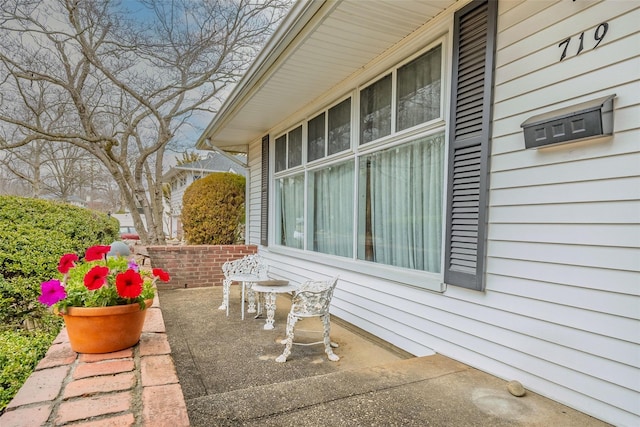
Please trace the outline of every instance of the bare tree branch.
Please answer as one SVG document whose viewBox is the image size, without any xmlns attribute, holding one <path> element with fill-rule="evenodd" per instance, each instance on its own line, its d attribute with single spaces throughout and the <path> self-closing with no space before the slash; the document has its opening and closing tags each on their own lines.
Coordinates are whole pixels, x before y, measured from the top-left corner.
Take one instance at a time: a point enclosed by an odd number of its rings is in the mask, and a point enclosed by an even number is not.
<svg viewBox="0 0 640 427">
<path fill-rule="evenodd" d="M 229 85 L 235 84 L 288 8 L 290 0 L 143 0 L 121 3 L 115 0 L 4 0 L 0 8 L 0 149 L 14 150 L 37 141 L 75 146 L 91 154 L 110 173 L 130 211 L 144 243 L 164 243 L 162 224 L 162 171 L 166 149 L 187 142 L 176 138 L 195 113 L 214 113 Z M 65 175 L 67 168 L 51 169 L 51 173 Z M 145 214 L 147 230 L 143 225 L 138 209 Z"/>
</svg>

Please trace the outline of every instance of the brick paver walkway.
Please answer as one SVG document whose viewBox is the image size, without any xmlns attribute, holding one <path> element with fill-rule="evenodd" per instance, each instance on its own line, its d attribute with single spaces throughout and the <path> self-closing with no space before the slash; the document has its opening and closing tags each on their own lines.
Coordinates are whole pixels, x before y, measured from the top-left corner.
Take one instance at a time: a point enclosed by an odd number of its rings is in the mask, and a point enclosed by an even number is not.
<svg viewBox="0 0 640 427">
<path fill-rule="evenodd" d="M 107 354 L 78 354 L 71 350 L 65 328 L 62 330 L 45 356 L 0 417 L 0 427 L 66 426 L 98 427 L 153 426 L 188 427 L 189 423 L 184 397 L 177 376 L 166 335 L 157 295 L 154 304 L 148 310 L 140 342 L 132 348 Z"/>
</svg>

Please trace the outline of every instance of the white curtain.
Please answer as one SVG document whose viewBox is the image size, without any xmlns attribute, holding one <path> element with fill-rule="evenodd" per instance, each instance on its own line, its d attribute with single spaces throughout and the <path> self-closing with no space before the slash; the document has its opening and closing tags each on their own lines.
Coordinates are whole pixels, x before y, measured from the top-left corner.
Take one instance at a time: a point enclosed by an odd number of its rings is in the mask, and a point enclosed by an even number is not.
<svg viewBox="0 0 640 427">
<path fill-rule="evenodd" d="M 354 167 L 353 160 L 339 165 L 334 165 L 313 173 L 311 177 L 311 193 L 313 197 L 313 208 L 310 212 L 313 229 L 313 242 L 311 248 L 315 251 L 333 255 L 352 257 L 353 252 Z"/>
<path fill-rule="evenodd" d="M 278 180 L 278 201 L 279 199 L 278 237 L 279 243 L 286 246 L 302 249 L 304 245 L 304 175 L 298 175 L 296 176 L 283 178 Z"/>
<path fill-rule="evenodd" d="M 359 228 L 364 231 L 359 240 L 359 258 L 389 265 L 438 273 L 440 271 L 442 244 L 442 218 L 444 159 L 444 134 L 437 134 L 400 146 L 391 148 L 361 159 L 361 179 L 365 180 L 360 187 L 364 193 L 360 195 L 360 199 L 365 201 L 359 217 L 366 223 Z"/>
</svg>

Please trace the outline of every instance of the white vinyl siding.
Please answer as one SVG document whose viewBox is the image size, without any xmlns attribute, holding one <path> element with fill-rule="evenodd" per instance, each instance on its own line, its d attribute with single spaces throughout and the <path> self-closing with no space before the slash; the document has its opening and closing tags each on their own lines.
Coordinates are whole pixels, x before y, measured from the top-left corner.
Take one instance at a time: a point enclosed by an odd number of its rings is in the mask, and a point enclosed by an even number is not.
<svg viewBox="0 0 640 427">
<path fill-rule="evenodd" d="M 186 183 L 186 172 L 182 172 L 177 176 L 175 177 L 171 184 L 175 183 L 175 189 L 172 184 L 171 198 L 171 205 L 173 210 L 172 215 L 180 215 L 182 206 L 182 199 L 185 191 L 188 186 Z"/>
<path fill-rule="evenodd" d="M 331 313 L 417 356 L 437 352 L 505 379 L 521 381 L 526 388 L 615 425 L 626 426 L 640 425 L 640 214 L 640 84 L 639 3 L 632 1 L 559 1 L 500 1 L 499 8 L 493 123 L 485 292 L 478 292 L 451 286 L 442 295 L 402 284 L 383 275 L 345 269 L 314 254 L 292 254 L 261 247 L 261 253 L 269 260 L 274 276 L 296 281 L 341 275 L 331 307 Z M 614 93 L 614 136 L 534 150 L 525 150 L 521 123 L 532 116 Z M 260 161 L 260 140 L 249 144 L 251 178 L 250 243 L 259 243 Z M 577 56 L 571 53 L 561 63 L 559 43 L 568 38 L 592 31 L 602 22 L 609 22 L 609 31 L 597 49 L 587 48 Z M 400 61 L 401 45 L 380 56 L 375 63 Z M 304 117 L 281 118 L 291 126 Z M 442 56 L 450 62 L 450 52 L 445 49 Z M 329 93 L 324 100 L 342 95 Z M 450 20 L 454 11 L 447 11 Z"/>
<path fill-rule="evenodd" d="M 552 5 L 542 2 L 500 3 L 491 175 L 487 281 L 487 303 L 513 318 L 511 322 L 500 321 L 507 331 L 521 335 L 511 346 L 517 353 L 500 360 L 522 372 L 524 383 L 535 384 L 558 401 L 618 425 L 637 425 L 640 421 L 640 309 L 640 195 L 639 68 L 640 46 L 637 42 L 640 10 L 634 2 L 604 2 L 594 3 L 558 2 Z M 525 150 L 520 124 L 531 116 L 614 93 L 614 136 L 534 150 Z M 593 30 L 604 21 L 610 28 L 599 46 L 593 50 Z M 559 41 L 573 37 L 565 59 L 560 63 Z M 578 36 L 585 31 L 585 49 L 576 57 Z"/>
</svg>

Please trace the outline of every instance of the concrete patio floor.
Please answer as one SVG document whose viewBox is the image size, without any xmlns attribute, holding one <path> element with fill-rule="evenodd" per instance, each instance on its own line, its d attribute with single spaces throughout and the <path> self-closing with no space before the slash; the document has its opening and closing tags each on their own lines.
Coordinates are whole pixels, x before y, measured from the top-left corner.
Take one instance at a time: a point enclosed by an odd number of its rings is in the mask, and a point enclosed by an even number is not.
<svg viewBox="0 0 640 427">
<path fill-rule="evenodd" d="M 603 422 L 531 392 L 520 398 L 512 396 L 506 389 L 507 382 L 440 355 L 415 357 L 359 334 L 335 318 L 332 322 L 332 340 L 340 345 L 334 352 L 342 358 L 337 362 L 329 362 L 321 345 L 295 346 L 286 364 L 274 361 L 281 352 L 290 300 L 285 294 L 278 296 L 275 330 L 263 330 L 264 318 L 256 319 L 250 314 L 241 320 L 239 286 L 232 286 L 229 316 L 218 308 L 222 299 L 222 287 L 160 290 L 160 302 L 173 358 L 186 403 L 191 426 L 424 426 L 607 426 Z M 307 319 L 298 323 L 298 328 L 321 331 L 321 325 L 318 319 Z M 296 338 L 316 341 L 319 333 L 296 333 Z"/>
</svg>

